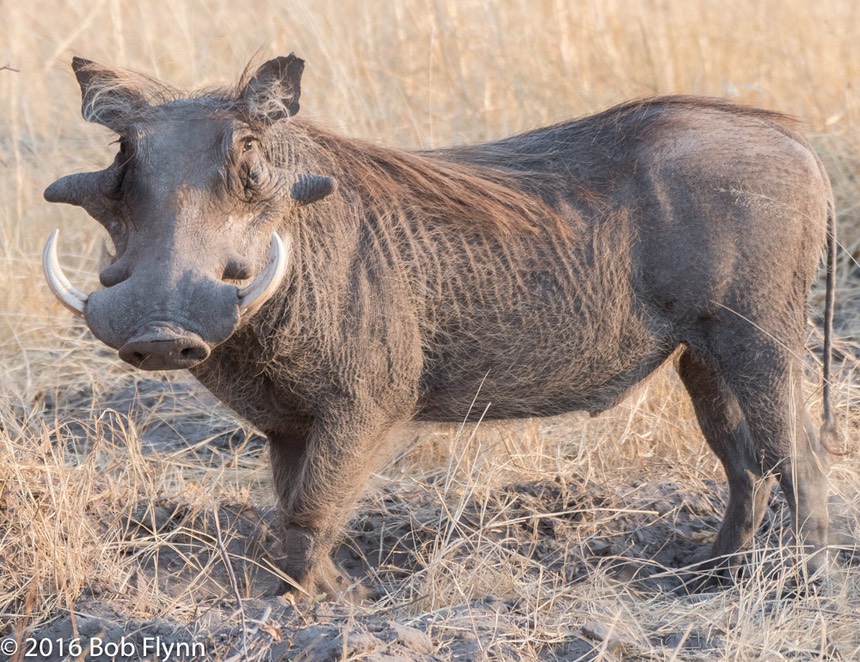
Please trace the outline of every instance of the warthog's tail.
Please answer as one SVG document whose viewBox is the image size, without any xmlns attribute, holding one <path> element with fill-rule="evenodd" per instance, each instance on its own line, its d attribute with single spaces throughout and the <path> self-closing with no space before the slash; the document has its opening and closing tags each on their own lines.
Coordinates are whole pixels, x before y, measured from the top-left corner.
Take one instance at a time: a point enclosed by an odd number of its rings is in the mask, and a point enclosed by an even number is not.
<svg viewBox="0 0 860 662">
<path fill-rule="evenodd" d="M 845 455 L 849 451 L 837 449 L 836 445 L 840 444 L 839 433 L 834 422 L 831 401 L 832 342 L 835 296 L 835 279 L 837 246 L 835 220 L 835 208 L 832 199 L 828 203 L 826 255 L 826 283 L 823 338 L 823 355 L 822 368 L 823 390 L 823 421 L 820 431 L 821 443 L 829 453 L 837 455 Z"/>
</svg>

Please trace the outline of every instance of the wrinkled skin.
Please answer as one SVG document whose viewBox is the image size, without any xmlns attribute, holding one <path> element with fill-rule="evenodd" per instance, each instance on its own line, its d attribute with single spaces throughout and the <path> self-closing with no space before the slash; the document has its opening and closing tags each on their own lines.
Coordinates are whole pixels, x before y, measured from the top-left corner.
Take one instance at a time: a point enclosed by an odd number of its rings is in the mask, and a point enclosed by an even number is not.
<svg viewBox="0 0 860 662">
<path fill-rule="evenodd" d="M 705 99 L 665 98 L 627 104 L 599 115 L 483 145 L 420 153 L 390 150 L 338 136 L 296 116 L 303 63 L 293 56 L 269 61 L 235 91 L 172 99 L 157 83 L 77 59 L 72 63 L 83 92 L 83 116 L 120 134 L 120 152 L 108 170 L 60 179 L 45 191 L 47 200 L 81 205 L 108 229 L 116 249 L 115 260 L 101 275 L 103 288 L 79 303 L 90 329 L 125 360 L 144 369 L 188 368 L 211 392 L 267 434 L 283 529 L 280 565 L 309 595 L 362 596 L 333 563 L 329 554 L 369 474 L 386 459 L 391 431 L 411 419 L 450 421 L 553 415 L 581 409 L 595 414 L 611 407 L 673 354 L 705 437 L 725 467 L 731 492 L 728 511 L 711 553 L 715 565 L 747 546 L 764 513 L 771 481 L 778 480 L 793 512 L 810 571 L 823 566 L 827 541 L 826 454 L 806 412 L 800 377 L 808 292 L 828 234 L 832 238 L 832 198 L 826 175 L 806 142 L 778 115 Z M 284 282 L 257 311 L 240 314 L 240 287 L 265 267 L 273 230 L 292 240 Z"/>
</svg>

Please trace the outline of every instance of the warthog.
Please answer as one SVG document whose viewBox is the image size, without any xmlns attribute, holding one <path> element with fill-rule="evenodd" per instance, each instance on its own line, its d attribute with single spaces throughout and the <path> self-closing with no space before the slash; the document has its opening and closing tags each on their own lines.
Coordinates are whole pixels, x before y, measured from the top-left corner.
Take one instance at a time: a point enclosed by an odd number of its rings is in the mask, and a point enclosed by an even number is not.
<svg viewBox="0 0 860 662">
<path fill-rule="evenodd" d="M 154 80 L 75 58 L 72 65 L 83 94 L 82 116 L 119 134 L 119 150 L 112 164 L 102 171 L 64 176 L 45 190 L 46 200 L 81 206 L 108 230 L 116 252 L 99 277 L 104 288 L 87 295 L 75 289 L 58 268 L 54 233 L 45 248 L 46 278 L 62 302 L 85 319 L 93 333 L 140 369 L 187 369 L 210 391 L 267 435 L 283 531 L 279 565 L 309 594 L 356 597 L 329 554 L 369 474 L 386 459 L 392 430 L 408 420 L 451 421 L 549 416 L 574 411 L 603 412 L 675 354 L 704 436 L 726 469 L 730 490 L 727 514 L 711 551 L 714 564 L 748 544 L 762 518 L 774 478 L 780 482 L 812 570 L 824 565 L 828 531 L 825 445 L 806 412 L 801 383 L 807 297 L 825 245 L 828 269 L 825 321 L 824 429 L 832 426 L 827 390 L 833 294 L 834 207 L 828 178 L 808 143 L 785 116 L 703 97 L 660 97 L 626 103 L 595 115 L 484 144 L 425 151 L 392 149 L 345 137 L 298 115 L 303 60 L 291 55 L 268 61 L 234 87 L 184 95 Z"/>
</svg>

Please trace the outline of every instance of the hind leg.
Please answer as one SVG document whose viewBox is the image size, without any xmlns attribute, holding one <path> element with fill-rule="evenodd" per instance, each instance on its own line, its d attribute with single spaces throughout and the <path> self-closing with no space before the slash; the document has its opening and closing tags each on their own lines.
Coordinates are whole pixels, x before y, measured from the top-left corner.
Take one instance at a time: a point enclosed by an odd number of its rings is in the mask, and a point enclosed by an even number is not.
<svg viewBox="0 0 860 662">
<path fill-rule="evenodd" d="M 801 387 L 800 369 L 795 365 L 794 353 L 784 344 L 758 334 L 744 342 L 740 342 L 738 333 L 725 335 L 733 340 L 731 351 L 719 351 L 721 372 L 735 397 L 746 420 L 754 454 L 762 473 L 775 475 L 790 507 L 797 540 L 806 550 L 805 560 L 810 571 L 815 571 L 825 565 L 828 527 L 827 503 L 826 456 L 805 410 Z"/>
<path fill-rule="evenodd" d="M 828 495 L 826 474 L 829 462 L 828 454 L 820 443 L 820 438 L 805 409 L 801 389 L 799 376 L 793 380 L 792 401 L 796 424 L 791 437 L 790 460 L 778 474 L 781 489 L 790 507 L 798 543 L 805 547 L 807 568 L 811 575 L 826 566 L 829 523 L 827 499 Z"/>
<path fill-rule="evenodd" d="M 678 372 L 691 398 L 698 421 L 707 442 L 723 465 L 729 484 L 729 503 L 723 522 L 711 551 L 711 565 L 729 565 L 730 556 L 745 548 L 749 544 L 765 513 L 773 479 L 763 473 L 755 453 L 749 427 L 737 399 L 714 367 L 687 348 L 678 361 Z"/>
</svg>

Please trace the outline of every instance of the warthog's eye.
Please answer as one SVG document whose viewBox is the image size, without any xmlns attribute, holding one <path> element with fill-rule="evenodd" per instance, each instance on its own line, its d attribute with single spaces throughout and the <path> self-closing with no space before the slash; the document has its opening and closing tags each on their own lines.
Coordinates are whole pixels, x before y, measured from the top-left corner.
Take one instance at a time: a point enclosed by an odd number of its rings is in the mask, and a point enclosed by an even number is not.
<svg viewBox="0 0 860 662">
<path fill-rule="evenodd" d="M 110 180 L 110 185 L 105 187 L 103 192 L 106 197 L 116 200 L 121 199 L 123 193 L 122 188 L 127 169 L 127 165 L 131 159 L 132 151 L 129 141 L 125 137 L 121 137 L 118 141 L 119 148 L 114 161 L 114 166 L 111 170 L 113 176 Z"/>
<path fill-rule="evenodd" d="M 246 137 L 241 140 L 241 150 L 243 154 L 252 150 L 256 141 L 253 137 Z"/>
<path fill-rule="evenodd" d="M 123 166 L 130 160 L 133 154 L 132 146 L 129 140 L 126 137 L 122 136 L 115 142 L 118 144 L 118 151 L 116 159 L 118 165 Z"/>
</svg>

